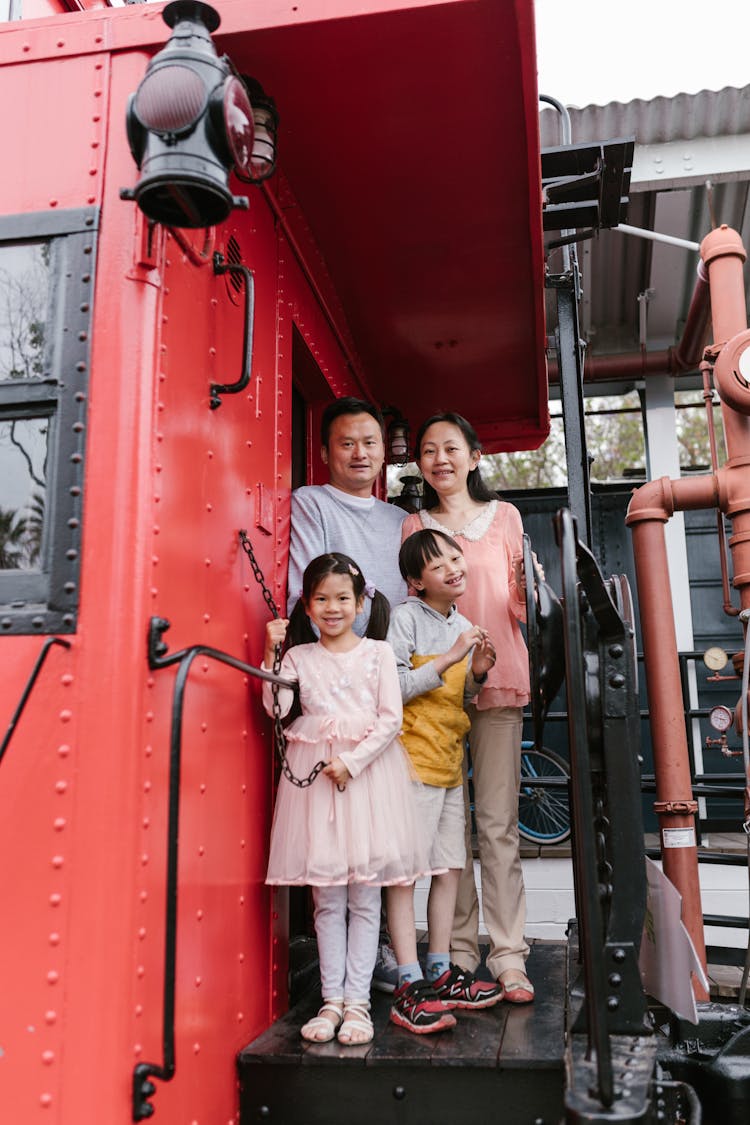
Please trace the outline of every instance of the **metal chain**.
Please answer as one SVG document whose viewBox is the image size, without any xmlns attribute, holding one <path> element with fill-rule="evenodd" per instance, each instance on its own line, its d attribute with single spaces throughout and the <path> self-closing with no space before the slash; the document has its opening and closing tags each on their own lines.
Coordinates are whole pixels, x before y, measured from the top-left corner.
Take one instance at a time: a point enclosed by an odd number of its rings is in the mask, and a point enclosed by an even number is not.
<svg viewBox="0 0 750 1125">
<path fill-rule="evenodd" d="M 318 761 L 306 778 L 296 778 L 289 765 L 286 754 L 286 741 L 282 721 L 278 683 L 272 683 L 273 703 L 273 724 L 275 743 L 280 760 L 282 773 L 291 784 L 301 789 L 310 787 L 326 764 L 324 760 Z M 274 618 L 279 618 L 280 614 L 272 593 L 265 581 L 264 575 L 256 558 L 250 541 L 245 530 L 240 530 L 239 536 L 242 547 L 248 558 L 255 578 L 261 588 L 264 600 Z M 279 676 L 282 654 L 282 645 L 276 644 L 274 653 L 273 674 Z"/>
</svg>

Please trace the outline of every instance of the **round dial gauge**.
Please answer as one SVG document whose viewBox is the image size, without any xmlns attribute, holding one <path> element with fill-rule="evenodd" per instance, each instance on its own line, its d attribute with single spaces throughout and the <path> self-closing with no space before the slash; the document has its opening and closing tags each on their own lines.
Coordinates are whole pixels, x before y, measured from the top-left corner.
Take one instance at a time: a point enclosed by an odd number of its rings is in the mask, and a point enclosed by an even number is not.
<svg viewBox="0 0 750 1125">
<path fill-rule="evenodd" d="M 733 715 L 730 709 L 723 705 L 717 705 L 709 712 L 709 722 L 713 728 L 723 733 L 731 727 L 733 720 Z"/>
<path fill-rule="evenodd" d="M 703 657 L 705 665 L 712 671 L 718 671 L 725 667 L 729 659 L 726 652 L 721 648 L 717 646 L 713 646 L 706 650 Z"/>
</svg>

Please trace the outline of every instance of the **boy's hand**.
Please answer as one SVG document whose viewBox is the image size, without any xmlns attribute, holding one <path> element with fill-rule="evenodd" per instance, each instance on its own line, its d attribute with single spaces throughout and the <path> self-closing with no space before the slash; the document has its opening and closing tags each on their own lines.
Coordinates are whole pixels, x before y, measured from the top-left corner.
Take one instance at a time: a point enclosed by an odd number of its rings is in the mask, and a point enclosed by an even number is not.
<svg viewBox="0 0 750 1125">
<path fill-rule="evenodd" d="M 472 659 L 472 671 L 475 677 L 481 677 L 493 667 L 496 661 L 496 651 L 493 643 L 486 631 L 482 630 L 482 640 L 475 647 Z"/>
<path fill-rule="evenodd" d="M 325 766 L 322 772 L 334 782 L 343 789 L 351 776 L 350 772 L 340 757 L 336 757 Z"/>
<path fill-rule="evenodd" d="M 445 657 L 449 658 L 449 666 L 458 662 L 463 659 L 472 648 L 481 644 L 485 635 L 484 631 L 478 626 L 472 626 L 471 628 L 462 633 L 447 652 Z"/>
<path fill-rule="evenodd" d="M 264 664 L 269 668 L 273 666 L 275 654 L 275 649 L 277 644 L 283 644 L 289 623 L 288 619 L 276 618 L 269 621 L 266 626 L 266 631 L 264 655 Z"/>
</svg>

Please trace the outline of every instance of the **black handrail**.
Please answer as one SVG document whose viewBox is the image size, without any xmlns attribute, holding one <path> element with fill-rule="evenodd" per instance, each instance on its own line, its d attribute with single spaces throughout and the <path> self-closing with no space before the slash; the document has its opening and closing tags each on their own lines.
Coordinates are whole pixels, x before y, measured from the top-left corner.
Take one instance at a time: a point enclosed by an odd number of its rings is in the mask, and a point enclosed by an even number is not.
<svg viewBox="0 0 750 1125">
<path fill-rule="evenodd" d="M 220 395 L 237 393 L 246 388 L 250 380 L 252 366 L 254 323 L 254 276 L 251 270 L 240 263 L 226 262 L 220 252 L 215 252 L 213 256 L 213 274 L 238 273 L 244 277 L 245 299 L 243 339 L 242 370 L 239 379 L 233 383 L 218 384 L 212 383 L 210 389 L 210 407 L 213 411 L 222 405 Z"/>
<path fill-rule="evenodd" d="M 195 645 L 166 656 L 166 645 L 161 638 L 169 624 L 165 619 L 151 618 L 148 635 L 148 661 L 152 670 L 179 664 L 173 690 L 170 737 L 165 914 L 163 1009 L 162 1041 L 163 1047 L 163 1064 L 139 1063 L 134 1067 L 132 1091 L 132 1114 L 135 1122 L 152 1116 L 156 1108 L 147 1100 L 157 1091 L 151 1077 L 170 1082 L 176 1071 L 175 1048 L 175 1019 L 179 826 L 179 807 L 184 699 L 189 672 L 195 657 L 202 655 L 265 681 L 292 688 L 296 685 L 214 648 L 202 645 Z"/>
<path fill-rule="evenodd" d="M 572 514 L 563 508 L 555 517 L 556 535 L 561 557 L 563 611 L 565 636 L 566 686 L 570 724 L 571 780 L 575 868 L 582 944 L 589 1054 L 595 1053 L 599 1101 L 607 1109 L 613 1104 L 615 1095 L 610 1042 L 605 1019 L 597 1001 L 607 995 L 606 971 L 603 957 L 604 937 L 599 901 L 596 853 L 595 817 L 590 782 L 591 770 L 587 723 L 586 693 L 582 663 L 583 641 L 579 609 L 577 558 L 577 540 Z"/>
<path fill-rule="evenodd" d="M 54 636 L 46 639 L 38 656 L 14 713 L 9 723 L 6 733 L 0 746 L 0 763 L 8 747 L 17 724 L 22 714 L 49 651 L 52 646 L 56 644 L 67 649 L 71 648 L 70 641 Z"/>
</svg>

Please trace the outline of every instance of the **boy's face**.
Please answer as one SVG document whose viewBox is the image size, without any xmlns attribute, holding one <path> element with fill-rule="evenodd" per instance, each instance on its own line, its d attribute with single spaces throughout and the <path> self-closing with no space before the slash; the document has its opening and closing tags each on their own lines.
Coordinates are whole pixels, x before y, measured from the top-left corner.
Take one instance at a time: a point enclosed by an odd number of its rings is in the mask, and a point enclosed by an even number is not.
<svg viewBox="0 0 750 1125">
<path fill-rule="evenodd" d="M 422 594 L 424 600 L 432 607 L 445 612 L 455 600 L 465 592 L 467 567 L 463 554 L 446 543 L 441 543 L 439 555 L 427 561 L 419 579 L 412 580 L 413 587 Z"/>
</svg>

